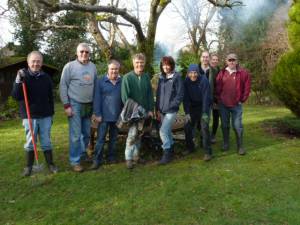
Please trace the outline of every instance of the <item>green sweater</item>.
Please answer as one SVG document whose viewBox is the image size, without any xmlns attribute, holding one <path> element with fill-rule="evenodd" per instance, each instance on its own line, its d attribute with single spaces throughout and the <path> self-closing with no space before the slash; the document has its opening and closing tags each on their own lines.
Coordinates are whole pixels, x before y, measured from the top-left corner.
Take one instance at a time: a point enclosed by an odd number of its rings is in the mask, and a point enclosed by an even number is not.
<svg viewBox="0 0 300 225">
<path fill-rule="evenodd" d="M 128 98 L 130 98 L 135 101 L 143 107 L 148 111 L 153 111 L 154 103 L 152 89 L 150 79 L 147 73 L 143 73 L 140 77 L 140 79 L 134 72 L 133 70 L 125 75 L 124 76 L 122 80 L 121 97 L 124 105 Z"/>
</svg>

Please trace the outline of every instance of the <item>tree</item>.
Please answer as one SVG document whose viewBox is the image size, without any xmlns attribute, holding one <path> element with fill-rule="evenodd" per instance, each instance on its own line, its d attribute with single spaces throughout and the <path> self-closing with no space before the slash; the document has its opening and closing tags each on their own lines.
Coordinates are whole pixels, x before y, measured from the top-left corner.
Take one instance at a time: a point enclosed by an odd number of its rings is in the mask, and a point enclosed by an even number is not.
<svg viewBox="0 0 300 225">
<path fill-rule="evenodd" d="M 88 21 L 88 30 L 92 35 L 97 43 L 104 52 L 107 58 L 113 57 L 113 49 L 109 41 L 103 34 L 103 27 L 101 26 L 101 22 L 107 22 L 111 24 L 114 31 L 113 34 L 118 34 L 119 38 L 125 45 L 130 47 L 130 43 L 122 32 L 120 26 L 130 26 L 134 28 L 135 34 L 135 39 L 137 47 L 136 51 L 145 53 L 147 58 L 148 66 L 152 64 L 156 31 L 158 20 L 161 14 L 171 1 L 172 0 L 151 0 L 149 8 L 149 16 L 144 28 L 140 20 L 140 19 L 131 12 L 125 8 L 119 7 L 121 1 L 117 0 L 115 1 L 111 0 L 110 4 L 104 6 L 101 2 L 94 0 L 83 0 L 64 2 L 57 1 L 36 0 L 35 2 L 38 8 L 42 8 L 44 15 L 50 17 L 55 13 L 67 10 L 80 11 L 86 13 Z M 219 0 L 208 0 L 213 4 L 219 7 L 231 7 L 242 3 L 239 1 L 232 1 L 224 0 L 221 4 Z M 53 26 L 53 24 L 48 24 L 48 26 Z"/>
<path fill-rule="evenodd" d="M 283 56 L 275 68 L 271 81 L 272 85 L 272 89 L 276 96 L 300 119 L 300 55 L 300 44 L 299 46 L 300 24 L 299 16 L 300 10 L 300 0 L 295 0 L 289 12 L 290 21 L 288 25 L 288 31 L 289 39 L 292 50 Z"/>
<path fill-rule="evenodd" d="M 224 56 L 230 52 L 234 52 L 238 54 L 239 58 L 243 65 L 245 67 L 251 72 L 252 78 L 252 93 L 254 94 L 256 103 L 262 104 L 267 100 L 266 96 L 270 90 L 270 73 L 267 73 L 265 61 L 265 57 L 266 53 L 264 48 L 262 46 L 267 38 L 267 33 L 270 21 L 272 20 L 274 14 L 280 6 L 286 4 L 286 0 L 267 0 L 258 4 L 250 0 L 246 0 L 244 4 L 248 4 L 244 7 L 237 7 L 231 10 L 223 9 L 220 12 L 221 21 L 219 41 L 219 47 L 220 55 Z"/>
<path fill-rule="evenodd" d="M 210 44 L 207 40 L 207 35 L 210 31 L 210 35 L 213 35 L 213 31 L 209 29 L 209 24 L 212 19 L 217 11 L 217 7 L 204 0 L 201 1 L 197 0 L 189 0 L 185 1 L 180 1 L 176 4 L 174 3 L 175 8 L 176 12 L 181 18 L 184 22 L 185 25 L 183 29 L 187 31 L 186 32 L 190 41 L 190 47 L 193 54 L 200 56 L 202 50 L 209 50 Z"/>
<path fill-rule="evenodd" d="M 26 55 L 30 52 L 34 50 L 39 50 L 39 42 L 41 38 L 40 35 L 40 31 L 38 30 L 33 31 L 31 28 L 32 25 L 37 18 L 36 17 L 35 10 L 31 1 L 15 0 L 9 0 L 8 5 L 9 9 L 13 12 L 13 16 L 10 19 L 15 28 L 14 39 L 18 41 L 20 44 L 19 48 L 17 48 L 17 54 L 22 55 Z"/>
</svg>

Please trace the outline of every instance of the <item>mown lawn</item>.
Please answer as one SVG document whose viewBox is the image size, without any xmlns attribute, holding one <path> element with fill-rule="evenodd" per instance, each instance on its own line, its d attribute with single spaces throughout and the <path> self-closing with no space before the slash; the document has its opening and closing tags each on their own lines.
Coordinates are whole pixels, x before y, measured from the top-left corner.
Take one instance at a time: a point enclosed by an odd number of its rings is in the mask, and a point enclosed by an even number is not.
<svg viewBox="0 0 300 225">
<path fill-rule="evenodd" d="M 68 141 L 67 122 L 62 112 L 61 108 L 58 104 L 52 131 L 52 137 L 55 153 L 55 161 L 61 170 L 57 175 L 38 174 L 30 178 L 21 178 L 20 174 L 24 165 L 24 155 L 23 151 L 24 133 L 19 120 L 0 122 L 0 224 L 81 224 L 85 225 L 90 224 L 168 224 L 226 224 L 230 225 L 253 224 L 300 224 L 300 142 L 298 138 L 291 139 L 272 135 L 265 132 L 261 125 L 264 120 L 284 117 L 290 115 L 289 111 L 283 108 L 275 107 L 249 106 L 245 107 L 244 119 L 245 131 L 245 144 L 248 154 L 243 157 L 236 154 L 233 143 L 229 155 L 224 155 L 220 152 L 221 138 L 219 129 L 218 143 L 213 146 L 215 157 L 211 162 L 206 163 L 201 160 L 202 156 L 201 149 L 195 154 L 185 158 L 178 159 L 169 165 L 160 167 L 152 163 L 138 167 L 132 171 L 126 170 L 124 164 L 106 165 L 96 172 L 87 171 L 81 174 L 76 174 L 71 171 L 68 162 Z"/>
</svg>

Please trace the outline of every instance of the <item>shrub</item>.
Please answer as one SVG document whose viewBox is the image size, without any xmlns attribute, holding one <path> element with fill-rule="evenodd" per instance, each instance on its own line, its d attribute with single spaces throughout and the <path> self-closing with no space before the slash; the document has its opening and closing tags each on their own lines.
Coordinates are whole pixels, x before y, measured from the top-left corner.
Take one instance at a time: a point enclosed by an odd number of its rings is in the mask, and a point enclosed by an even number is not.
<svg viewBox="0 0 300 225">
<path fill-rule="evenodd" d="M 276 96 L 298 117 L 300 117 L 300 48 L 299 50 L 295 50 L 288 53 L 283 56 L 275 68 L 271 81 L 272 85 L 272 89 Z"/>
<path fill-rule="evenodd" d="M 0 107 L 0 120 L 4 120 L 17 117 L 19 106 L 17 101 L 15 100 L 10 96 L 7 100 L 5 104 Z"/>
</svg>

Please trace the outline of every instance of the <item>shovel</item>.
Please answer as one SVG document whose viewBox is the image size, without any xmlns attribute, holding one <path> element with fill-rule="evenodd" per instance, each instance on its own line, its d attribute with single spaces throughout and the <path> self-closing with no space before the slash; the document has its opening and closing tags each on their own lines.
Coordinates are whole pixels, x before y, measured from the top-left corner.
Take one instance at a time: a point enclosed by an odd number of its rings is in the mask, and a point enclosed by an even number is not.
<svg viewBox="0 0 300 225">
<path fill-rule="evenodd" d="M 34 153 L 35 157 L 36 165 L 34 165 L 32 169 L 33 169 L 34 172 L 41 172 L 43 169 L 43 165 L 38 163 L 38 153 L 36 144 L 34 136 L 34 133 L 32 125 L 32 121 L 29 107 L 28 100 L 27 91 L 26 86 L 24 81 L 22 84 L 22 85 L 24 97 L 25 102 L 25 106 L 28 120 L 29 124 L 30 134 L 31 132 L 32 141 L 34 149 Z"/>
</svg>

